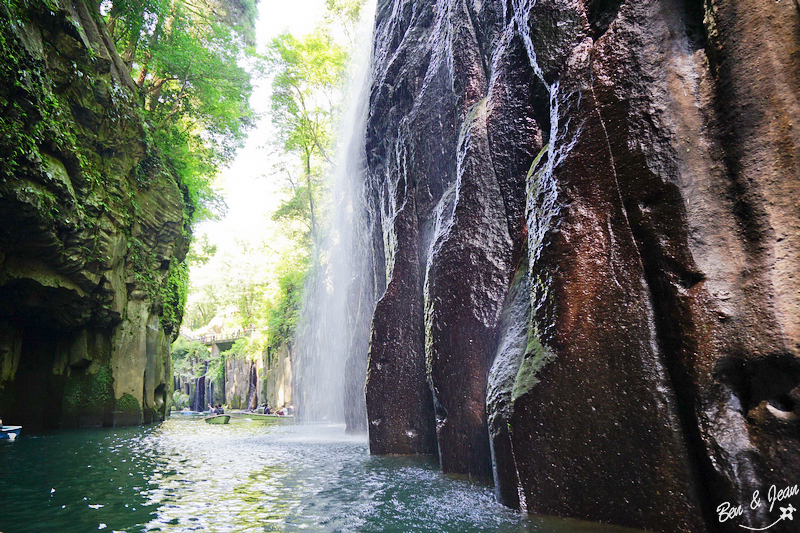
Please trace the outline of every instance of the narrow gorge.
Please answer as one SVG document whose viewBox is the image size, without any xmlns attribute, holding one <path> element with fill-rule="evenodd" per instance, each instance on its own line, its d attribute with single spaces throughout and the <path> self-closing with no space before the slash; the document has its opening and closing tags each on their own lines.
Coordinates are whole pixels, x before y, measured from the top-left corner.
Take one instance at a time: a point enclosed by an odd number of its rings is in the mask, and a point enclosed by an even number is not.
<svg viewBox="0 0 800 533">
<path fill-rule="evenodd" d="M 281 304 L 265 298 L 240 318 L 238 338 L 194 342 L 209 353 L 175 373 L 169 345 L 178 336 L 187 295 L 189 246 L 196 203 L 175 165 L 192 163 L 159 151 L 140 82 L 153 74 L 139 64 L 139 81 L 116 47 L 109 15 L 97 0 L 3 0 L 0 11 L 0 416 L 34 434 L 56 429 L 139 425 L 167 419 L 174 394 L 186 396 L 192 417 L 214 400 L 232 409 L 288 405 L 310 428 L 214 426 L 171 419 L 148 440 L 128 436 L 151 462 L 137 471 L 131 501 L 151 498 L 140 487 L 168 483 L 185 462 L 166 468 L 161 449 L 195 455 L 198 487 L 213 476 L 206 438 L 230 447 L 229 483 L 202 494 L 175 483 L 162 491 L 162 516 L 127 517 L 131 524 L 197 527 L 194 514 L 211 507 L 207 523 L 239 523 L 206 503 L 240 497 L 242 527 L 261 528 L 270 520 L 294 527 L 391 528 L 390 508 L 403 507 L 394 490 L 423 508 L 430 524 L 472 518 L 441 495 L 415 499 L 430 465 L 368 456 L 389 456 L 431 456 L 450 478 L 491 484 L 500 502 L 506 531 L 536 528 L 525 514 L 578 519 L 665 533 L 739 532 L 744 528 L 794 533 L 800 478 L 800 127 L 800 2 L 784 0 L 377 0 L 369 66 L 342 140 L 347 157 L 316 216 L 311 153 L 329 160 L 317 137 L 305 144 L 304 172 L 293 177 L 292 217 L 309 209 L 309 230 L 299 238 L 311 258 L 292 257 L 250 289 L 261 297 L 283 289 Z M 232 157 L 252 118 L 246 105 L 221 113 L 228 126 L 211 121 L 197 138 L 229 134 L 220 151 Z M 210 14 L 247 18 L 254 33 L 255 3 L 221 0 L 205 5 Z M 223 352 L 259 329 L 252 355 Z M 501 512 L 463 496 L 467 508 L 484 507 L 490 523 Z M 340 421 L 350 434 L 343 441 L 325 432 Z M 162 22 L 186 7 L 178 1 L 161 11 Z M 285 125 L 286 145 L 297 151 L 296 131 Z M 198 499 L 182 508 L 173 504 L 185 491 Z M 0 485 L 26 493 L 7 472 Z M 206 44 L 219 52 L 225 40 L 216 34 Z M 244 73 L 240 84 L 246 101 L 253 89 Z M 91 505 L 93 511 L 128 508 L 110 503 Z M 279 221 L 300 235 L 301 221 Z M 74 495 L 83 512 L 88 498 Z"/>
</svg>

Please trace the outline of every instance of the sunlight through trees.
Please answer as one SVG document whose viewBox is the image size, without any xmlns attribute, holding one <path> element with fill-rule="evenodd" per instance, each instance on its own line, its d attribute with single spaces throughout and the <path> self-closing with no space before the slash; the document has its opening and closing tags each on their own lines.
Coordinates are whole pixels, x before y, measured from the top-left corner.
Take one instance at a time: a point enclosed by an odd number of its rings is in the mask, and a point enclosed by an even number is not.
<svg viewBox="0 0 800 533">
<path fill-rule="evenodd" d="M 209 185 L 221 168 L 233 160 L 255 118 L 249 102 L 252 91 L 250 75 L 239 63 L 253 55 L 256 0 L 104 0 L 100 7 L 112 37 L 138 89 L 144 115 L 149 126 L 148 133 L 186 188 L 195 207 L 194 220 L 201 220 L 221 211 L 222 200 Z"/>
</svg>

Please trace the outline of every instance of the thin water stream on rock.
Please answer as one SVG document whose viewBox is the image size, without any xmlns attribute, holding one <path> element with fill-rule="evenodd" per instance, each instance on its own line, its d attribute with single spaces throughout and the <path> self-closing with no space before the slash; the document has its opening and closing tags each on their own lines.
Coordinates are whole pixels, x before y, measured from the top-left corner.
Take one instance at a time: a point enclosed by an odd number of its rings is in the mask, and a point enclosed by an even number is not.
<svg viewBox="0 0 800 533">
<path fill-rule="evenodd" d="M 15 442 L 0 441 L 0 531 L 7 533 L 27 532 L 152 531 L 199 531 L 222 532 L 289 531 L 337 532 L 418 531 L 566 532 L 607 531 L 601 526 L 572 521 L 526 518 L 496 503 L 491 486 L 444 476 L 430 458 L 369 456 L 365 437 L 345 435 L 343 425 L 287 425 L 235 419 L 227 426 L 211 426 L 200 420 L 172 419 L 155 426 L 72 431 L 22 436 Z"/>
</svg>

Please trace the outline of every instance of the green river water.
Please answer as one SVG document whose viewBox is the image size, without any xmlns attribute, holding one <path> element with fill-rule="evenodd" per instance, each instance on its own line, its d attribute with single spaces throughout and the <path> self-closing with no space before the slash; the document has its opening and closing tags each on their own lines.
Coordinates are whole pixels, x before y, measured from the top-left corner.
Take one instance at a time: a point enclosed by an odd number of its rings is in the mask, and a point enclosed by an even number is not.
<svg viewBox="0 0 800 533">
<path fill-rule="evenodd" d="M 0 441 L 0 533 L 123 531 L 127 532 L 158 531 L 262 532 L 281 531 L 336 532 L 545 532 L 550 533 L 615 532 L 624 530 L 568 520 L 527 518 L 496 503 L 490 486 L 444 476 L 430 459 L 369 456 L 366 438 L 345 436 L 343 426 L 307 426 L 235 419 L 225 426 L 173 418 L 161 424 L 145 427 L 66 431 L 36 435 L 23 433 L 16 441 Z"/>
</svg>

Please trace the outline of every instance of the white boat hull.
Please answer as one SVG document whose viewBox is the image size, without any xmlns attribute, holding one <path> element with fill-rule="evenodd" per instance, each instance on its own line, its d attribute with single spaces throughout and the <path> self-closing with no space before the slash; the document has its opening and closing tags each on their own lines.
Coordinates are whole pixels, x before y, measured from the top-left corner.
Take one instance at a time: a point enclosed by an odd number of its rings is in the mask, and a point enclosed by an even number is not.
<svg viewBox="0 0 800 533">
<path fill-rule="evenodd" d="M 14 440 L 19 434 L 21 432 L 22 426 L 0 426 L 0 439 Z"/>
</svg>

